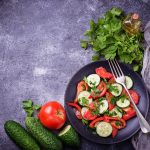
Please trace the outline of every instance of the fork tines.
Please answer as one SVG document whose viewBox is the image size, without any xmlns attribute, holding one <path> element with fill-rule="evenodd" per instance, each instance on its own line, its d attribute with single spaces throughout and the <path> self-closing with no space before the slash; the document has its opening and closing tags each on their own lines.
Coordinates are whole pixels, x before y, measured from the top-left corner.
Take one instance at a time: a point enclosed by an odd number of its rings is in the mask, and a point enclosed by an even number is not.
<svg viewBox="0 0 150 150">
<path fill-rule="evenodd" d="M 124 76 L 123 72 L 116 59 L 112 60 L 108 60 L 108 61 L 111 71 L 113 74 L 115 78 L 122 76 Z"/>
</svg>

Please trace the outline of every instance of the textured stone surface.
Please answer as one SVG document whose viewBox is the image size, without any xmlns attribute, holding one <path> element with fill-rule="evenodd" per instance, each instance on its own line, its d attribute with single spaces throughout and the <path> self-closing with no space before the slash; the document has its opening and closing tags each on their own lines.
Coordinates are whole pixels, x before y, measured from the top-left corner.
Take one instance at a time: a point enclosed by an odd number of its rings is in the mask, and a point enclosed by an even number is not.
<svg viewBox="0 0 150 150">
<path fill-rule="evenodd" d="M 92 0 L 33 0 L 1 0 L 0 3 L 0 150 L 17 150 L 18 148 L 8 138 L 3 129 L 3 125 L 6 120 L 11 119 L 18 121 L 24 124 L 25 113 L 21 107 L 21 104 L 24 99 L 32 98 L 37 103 L 43 103 L 49 100 L 58 100 L 63 104 L 65 88 L 69 80 L 76 71 L 83 66 L 91 61 L 92 51 L 82 51 L 79 45 L 79 41 L 83 36 L 84 31 L 89 28 L 88 22 L 91 18 L 95 19 L 100 16 L 102 16 L 105 11 L 113 6 L 118 6 L 124 9 L 128 12 L 135 11 L 140 13 L 144 24 L 150 19 L 150 1 L 146 4 L 145 4 L 138 0 L 102 0 L 104 1 Z M 80 149 L 88 150 L 97 149 L 119 149 L 121 145 L 123 150 L 126 144 L 131 150 L 132 148 L 129 142 L 113 145 L 115 146 L 103 146 L 87 142 L 84 138 Z"/>
</svg>

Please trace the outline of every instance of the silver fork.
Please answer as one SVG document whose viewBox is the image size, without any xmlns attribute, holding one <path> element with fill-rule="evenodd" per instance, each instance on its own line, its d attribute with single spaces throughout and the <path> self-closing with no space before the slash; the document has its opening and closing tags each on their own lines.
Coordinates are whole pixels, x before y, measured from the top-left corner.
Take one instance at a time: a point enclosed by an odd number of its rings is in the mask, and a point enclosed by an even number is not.
<svg viewBox="0 0 150 150">
<path fill-rule="evenodd" d="M 121 84 L 125 89 L 127 92 L 130 98 L 130 102 L 131 101 L 136 112 L 137 116 L 140 126 L 141 129 L 143 133 L 149 133 L 150 131 L 150 126 L 143 116 L 134 102 L 125 84 L 125 77 L 123 72 L 121 68 L 116 60 L 108 60 L 108 61 L 111 71 L 112 72 L 115 79 L 117 83 Z"/>
</svg>

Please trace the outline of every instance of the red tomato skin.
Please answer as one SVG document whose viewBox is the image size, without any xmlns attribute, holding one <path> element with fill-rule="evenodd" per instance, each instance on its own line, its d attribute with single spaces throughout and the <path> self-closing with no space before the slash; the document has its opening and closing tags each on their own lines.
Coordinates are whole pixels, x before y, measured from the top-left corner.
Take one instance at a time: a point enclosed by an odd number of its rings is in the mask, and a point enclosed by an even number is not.
<svg viewBox="0 0 150 150">
<path fill-rule="evenodd" d="M 55 101 L 51 101 L 46 103 L 45 103 L 42 107 L 40 111 L 38 116 L 40 121 L 43 125 L 44 126 L 47 128 L 52 129 L 60 129 L 64 124 L 66 120 L 66 113 L 62 105 L 59 103 Z"/>
<path fill-rule="evenodd" d="M 114 127 L 113 128 L 112 135 L 113 139 L 117 134 L 118 133 L 118 129 Z"/>
<path fill-rule="evenodd" d="M 89 109 L 86 113 L 85 111 L 84 118 L 87 120 L 93 120 L 97 118 L 97 115 L 95 115 L 91 114 L 91 111 Z"/>
<path fill-rule="evenodd" d="M 102 78 L 104 78 L 109 79 L 113 77 L 113 75 L 111 73 L 107 72 L 107 70 L 105 68 L 101 67 L 97 68 L 96 68 L 95 72 L 96 70 L 96 74 L 97 74 Z"/>
<path fill-rule="evenodd" d="M 74 111 L 76 116 L 80 121 L 82 118 L 82 116 L 80 111 L 75 108 L 74 107 Z"/>
<path fill-rule="evenodd" d="M 99 95 L 96 95 L 95 92 L 91 92 L 93 93 L 89 96 L 93 98 L 93 99 L 97 99 L 105 95 L 107 90 L 107 87 L 105 82 L 101 81 L 99 85 L 97 87 L 98 90 L 101 91 Z"/>
<path fill-rule="evenodd" d="M 140 96 L 139 95 L 135 90 L 129 90 L 129 94 L 130 93 L 132 98 L 136 105 L 139 103 Z M 125 89 L 123 89 L 122 94 L 124 94 L 130 99 Z"/>
<path fill-rule="evenodd" d="M 126 121 L 134 117 L 135 115 L 136 117 L 136 113 L 134 109 L 135 108 L 129 107 L 127 108 L 122 109 L 124 110 L 126 114 L 123 115 L 123 119 Z"/>
<path fill-rule="evenodd" d="M 111 99 L 113 96 L 111 93 L 107 92 L 106 93 L 106 98 L 108 102 L 108 106 L 110 111 L 116 106 L 112 104 L 111 103 Z"/>
<path fill-rule="evenodd" d="M 110 78 L 112 79 L 109 79 L 108 83 L 111 84 L 115 83 L 116 82 L 114 77 Z"/>
</svg>

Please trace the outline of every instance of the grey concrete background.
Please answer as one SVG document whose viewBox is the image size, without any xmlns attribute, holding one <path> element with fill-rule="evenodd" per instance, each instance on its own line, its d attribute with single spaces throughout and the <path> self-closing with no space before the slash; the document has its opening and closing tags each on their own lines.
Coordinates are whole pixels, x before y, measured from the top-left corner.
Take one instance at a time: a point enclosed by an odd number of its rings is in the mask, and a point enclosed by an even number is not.
<svg viewBox="0 0 150 150">
<path fill-rule="evenodd" d="M 11 141 L 4 132 L 3 125 L 6 120 L 12 119 L 24 124 L 25 113 L 21 106 L 23 100 L 31 98 L 37 103 L 41 104 L 49 100 L 57 100 L 63 104 L 64 98 L 64 94 L 66 86 L 73 74 L 80 68 L 91 61 L 92 50 L 85 51 L 80 48 L 79 41 L 83 36 L 84 31 L 90 27 L 88 23 L 91 18 L 95 19 L 102 16 L 105 11 L 113 6 L 117 6 L 129 12 L 135 11 L 140 13 L 144 24 L 150 19 L 150 0 L 144 3 L 138 0 L 59 0 L 1 0 L 0 3 L 0 150 L 19 150 Z M 121 145 L 123 150 L 126 145 L 130 146 L 130 142 L 124 144 L 111 146 L 103 146 L 90 143 L 83 139 L 83 141 L 80 149 L 88 150 L 97 149 L 119 149 Z"/>
</svg>

